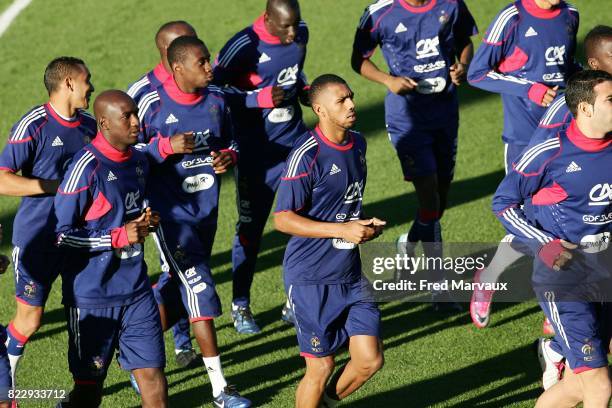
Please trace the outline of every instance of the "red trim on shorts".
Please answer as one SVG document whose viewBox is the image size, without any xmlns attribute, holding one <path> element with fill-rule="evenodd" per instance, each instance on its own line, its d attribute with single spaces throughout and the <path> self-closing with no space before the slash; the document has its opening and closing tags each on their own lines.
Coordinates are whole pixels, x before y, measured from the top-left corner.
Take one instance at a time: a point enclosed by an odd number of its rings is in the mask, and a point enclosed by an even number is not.
<svg viewBox="0 0 612 408">
<path fill-rule="evenodd" d="M 575 369 L 572 370 L 574 374 L 578 374 L 589 371 L 594 369 L 596 368 L 585 366 L 581 367 L 579 367 Z"/>
<path fill-rule="evenodd" d="M 190 323 L 193 323 L 201 321 L 205 321 L 214 320 L 214 317 L 198 317 L 196 318 L 191 318 L 189 319 Z"/>
<path fill-rule="evenodd" d="M 18 302 L 28 306 L 35 306 L 29 303 L 25 300 L 21 298 L 20 298 L 17 296 L 15 296 L 16 301 L 18 301 Z"/>
<path fill-rule="evenodd" d="M 7 331 L 10 332 L 10 335 L 15 338 L 21 343 L 24 344 L 28 342 L 29 338 L 25 336 L 16 330 L 14 326 L 12 320 L 7 328 Z"/>
<path fill-rule="evenodd" d="M 300 352 L 300 356 L 304 357 L 305 358 L 321 358 L 321 357 L 305 352 Z"/>
</svg>

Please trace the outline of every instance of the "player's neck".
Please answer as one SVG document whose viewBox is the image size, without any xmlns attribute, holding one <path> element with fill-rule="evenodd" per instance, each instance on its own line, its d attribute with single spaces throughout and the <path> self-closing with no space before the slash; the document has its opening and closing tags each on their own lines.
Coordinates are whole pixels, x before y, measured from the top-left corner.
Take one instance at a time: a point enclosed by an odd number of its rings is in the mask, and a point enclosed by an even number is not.
<svg viewBox="0 0 612 408">
<path fill-rule="evenodd" d="M 582 116 L 580 116 L 574 122 L 576 131 L 580 132 L 581 135 L 589 139 L 605 139 L 608 134 L 605 130 L 599 129 L 597 125 L 594 121 L 589 119 Z"/>
<path fill-rule="evenodd" d="M 318 127 L 320 131 L 321 136 L 327 139 L 331 142 L 338 145 L 344 145 L 348 141 L 349 135 L 347 130 L 335 124 L 327 122 L 319 122 Z"/>
<path fill-rule="evenodd" d="M 412 6 L 416 7 L 420 7 L 424 5 L 429 1 L 432 1 L 430 0 L 401 0 L 403 1 L 409 5 Z"/>
<path fill-rule="evenodd" d="M 534 0 L 535 4 L 541 9 L 545 10 L 549 10 L 555 7 L 547 1 L 545 0 Z"/>
<path fill-rule="evenodd" d="M 129 149 L 130 145 L 118 141 L 114 141 L 108 136 L 104 134 L 104 131 L 102 131 L 97 134 L 93 144 L 100 150 L 104 153 L 110 153 L 114 155 L 113 149 L 118 153 L 123 154 L 127 153 Z"/>
<path fill-rule="evenodd" d="M 174 82 L 175 82 L 178 89 L 182 92 L 186 94 L 195 94 L 198 92 L 198 88 L 185 83 L 180 77 L 176 76 L 174 76 Z"/>
<path fill-rule="evenodd" d="M 63 119 L 67 121 L 71 121 L 75 117 L 77 112 L 77 108 L 71 106 L 70 102 L 64 98 L 56 94 L 52 94 L 49 99 L 49 103 L 51 107 L 55 112 L 59 116 Z"/>
</svg>

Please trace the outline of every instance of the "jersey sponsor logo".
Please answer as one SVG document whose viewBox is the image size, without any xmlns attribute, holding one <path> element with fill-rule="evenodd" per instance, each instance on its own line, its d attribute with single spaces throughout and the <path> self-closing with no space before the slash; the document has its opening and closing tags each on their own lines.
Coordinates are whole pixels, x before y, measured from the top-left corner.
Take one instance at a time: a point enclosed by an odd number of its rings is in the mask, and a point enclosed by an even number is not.
<svg viewBox="0 0 612 408">
<path fill-rule="evenodd" d="M 566 169 L 566 173 L 577 172 L 582 170 L 580 166 L 574 161 L 572 161 L 568 166 Z"/>
<path fill-rule="evenodd" d="M 340 238 L 333 238 L 332 240 L 332 244 L 334 248 L 342 250 L 348 250 L 353 249 L 357 247 L 357 244 L 350 242 Z"/>
<path fill-rule="evenodd" d="M 611 232 L 602 232 L 602 233 L 591 235 L 587 235 L 583 237 L 580 242 L 580 248 L 583 252 L 588 253 L 598 253 L 604 251 L 608 249 L 611 237 Z"/>
<path fill-rule="evenodd" d="M 542 77 L 543 81 L 548 82 L 562 82 L 565 80 L 565 76 L 562 72 L 559 72 L 555 73 L 548 73 L 543 75 Z"/>
<path fill-rule="evenodd" d="M 138 256 L 142 253 L 142 245 L 138 243 L 132 245 L 121 248 L 114 249 L 114 253 L 117 258 L 122 259 L 127 259 L 132 258 Z"/>
<path fill-rule="evenodd" d="M 124 201 L 126 212 L 126 214 L 130 214 L 139 211 L 139 204 L 138 202 L 140 198 L 140 191 L 137 191 L 133 192 L 129 192 L 127 193 Z"/>
<path fill-rule="evenodd" d="M 271 59 L 265 52 L 263 53 L 262 53 L 259 59 L 259 64 L 271 61 Z"/>
<path fill-rule="evenodd" d="M 401 22 L 397 25 L 397 26 L 395 30 L 396 35 L 398 33 L 406 32 L 407 30 L 406 26 Z"/>
<path fill-rule="evenodd" d="M 589 202 L 589 206 L 605 206 L 609 205 L 612 201 L 612 185 L 606 183 L 598 184 L 593 187 L 590 192 L 589 197 L 591 201 Z"/>
<path fill-rule="evenodd" d="M 169 124 L 176 123 L 179 121 L 171 112 L 168 117 L 166 119 L 165 124 Z"/>
<path fill-rule="evenodd" d="M 59 136 L 56 136 L 52 143 L 52 147 L 63 146 L 63 143 Z"/>
<path fill-rule="evenodd" d="M 188 193 L 194 193 L 200 191 L 206 190 L 212 187 L 215 181 L 213 176 L 209 174 L 204 173 L 193 176 L 188 177 L 183 181 L 182 186 L 183 190 Z"/>
<path fill-rule="evenodd" d="M 200 282 L 202 283 L 199 283 L 192 288 L 192 291 L 196 294 L 200 293 L 205 290 L 207 286 L 205 282 Z"/>
<path fill-rule="evenodd" d="M 113 181 L 117 180 L 117 178 L 112 171 L 109 171 L 107 178 L 107 182 Z"/>
<path fill-rule="evenodd" d="M 192 278 L 195 274 L 196 276 L 196 271 L 195 267 L 191 267 L 191 268 L 186 269 L 184 273 L 186 278 Z"/>
<path fill-rule="evenodd" d="M 194 136 L 195 142 L 194 152 L 198 152 L 206 150 L 208 150 L 210 147 L 208 143 L 208 139 L 209 139 L 211 135 L 210 133 L 210 129 L 206 129 L 208 130 L 195 132 Z"/>
<path fill-rule="evenodd" d="M 195 168 L 203 166 L 212 166 L 213 158 L 210 156 L 208 156 L 204 158 L 199 157 L 192 160 L 185 161 L 181 162 L 181 166 L 185 169 Z"/>
<path fill-rule="evenodd" d="M 333 163 L 331 169 L 329 173 L 329 175 L 333 175 L 338 173 L 342 171 L 341 170 L 335 163 Z"/>
<path fill-rule="evenodd" d="M 438 47 L 439 45 L 439 38 L 440 37 L 436 36 L 432 38 L 423 39 L 417 42 L 416 47 L 416 58 L 420 59 L 439 55 Z"/>
<path fill-rule="evenodd" d="M 416 89 L 418 93 L 425 94 L 429 94 L 438 93 L 442 92 L 445 88 L 447 83 L 445 78 L 441 77 L 436 77 L 434 78 L 426 78 L 419 81 Z"/>
<path fill-rule="evenodd" d="M 439 60 L 433 63 L 431 63 L 423 64 L 414 66 L 414 71 L 418 73 L 426 73 L 436 71 L 442 69 L 446 67 L 446 62 L 443 60 Z"/>
<path fill-rule="evenodd" d="M 537 36 L 538 34 L 533 27 L 530 26 L 526 32 L 525 35 L 525 37 L 530 37 Z"/>
<path fill-rule="evenodd" d="M 344 204 L 348 204 L 360 201 L 362 201 L 363 186 L 364 184 L 362 180 L 358 182 L 354 182 L 349 185 L 345 193 L 344 198 Z"/>
<path fill-rule="evenodd" d="M 299 70 L 298 64 L 293 65 L 295 66 L 285 68 L 281 70 L 277 78 L 277 82 L 279 86 L 287 86 L 295 84 L 297 81 Z"/>
<path fill-rule="evenodd" d="M 562 65 L 564 64 L 565 54 L 566 50 L 564 45 L 562 46 L 552 46 L 548 48 L 545 53 L 546 64 L 547 66 Z"/>
<path fill-rule="evenodd" d="M 337 214 L 336 214 L 335 218 L 337 219 L 335 220 L 341 221 L 345 220 L 347 218 L 347 214 L 345 213 L 339 213 Z"/>
<path fill-rule="evenodd" d="M 582 219 L 585 224 L 594 225 L 605 225 L 611 223 L 612 223 L 612 212 L 610 212 L 606 214 L 588 215 L 583 215 Z"/>
<path fill-rule="evenodd" d="M 282 123 L 290 121 L 294 115 L 294 107 L 292 106 L 281 108 L 276 108 L 270 111 L 267 118 L 271 123 Z"/>
</svg>

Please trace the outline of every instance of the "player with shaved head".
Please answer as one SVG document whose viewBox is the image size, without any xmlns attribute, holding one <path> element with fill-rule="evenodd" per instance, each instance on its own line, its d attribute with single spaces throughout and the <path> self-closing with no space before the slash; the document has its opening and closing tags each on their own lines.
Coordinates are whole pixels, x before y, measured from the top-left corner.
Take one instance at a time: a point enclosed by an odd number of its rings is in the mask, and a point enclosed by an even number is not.
<svg viewBox="0 0 612 408">
<path fill-rule="evenodd" d="M 277 230 L 291 235 L 285 254 L 283 265 L 285 288 L 294 317 L 301 357 L 305 357 L 306 372 L 296 391 L 296 407 L 300 408 L 325 406 L 330 408 L 358 389 L 383 366 L 383 354 L 379 331 L 380 313 L 376 304 L 366 296 L 361 276 L 361 264 L 358 245 L 376 238 L 382 233 L 385 222 L 375 218 L 365 218 L 362 213 L 362 199 L 366 181 L 366 141 L 361 134 L 351 130 L 356 118 L 353 92 L 345 81 L 336 75 L 326 74 L 314 80 L 310 89 L 310 101 L 319 121 L 317 126 L 299 139 L 289 156 L 280 183 L 274 221 Z M 348 343 L 350 361 L 334 374 L 334 355 Z"/>
<path fill-rule="evenodd" d="M 302 121 L 300 101 L 305 99 L 307 85 L 303 70 L 308 39 L 308 29 L 302 20 L 298 0 L 268 0 L 265 11 L 253 24 L 234 35 L 221 50 L 215 62 L 214 73 L 214 82 L 224 88 L 232 107 L 241 158 L 236 169 L 237 202 L 239 215 L 232 251 L 233 275 L 232 316 L 236 330 L 240 333 L 258 333 L 260 329 L 253 317 L 250 306 L 250 293 L 263 231 L 270 212 L 285 160 L 295 141 L 306 129 Z M 291 310 L 286 305 L 283 311 L 283 321 L 292 322 Z"/>
</svg>

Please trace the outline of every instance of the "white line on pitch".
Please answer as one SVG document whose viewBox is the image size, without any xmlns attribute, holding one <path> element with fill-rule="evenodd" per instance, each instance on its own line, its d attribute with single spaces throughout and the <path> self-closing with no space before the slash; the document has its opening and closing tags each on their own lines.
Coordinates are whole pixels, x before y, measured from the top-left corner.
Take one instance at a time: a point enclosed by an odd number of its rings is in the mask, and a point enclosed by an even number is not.
<svg viewBox="0 0 612 408">
<path fill-rule="evenodd" d="M 30 4 L 32 0 L 15 0 L 0 16 L 0 37 L 4 34 L 14 20 L 20 13 L 24 9 Z"/>
</svg>

